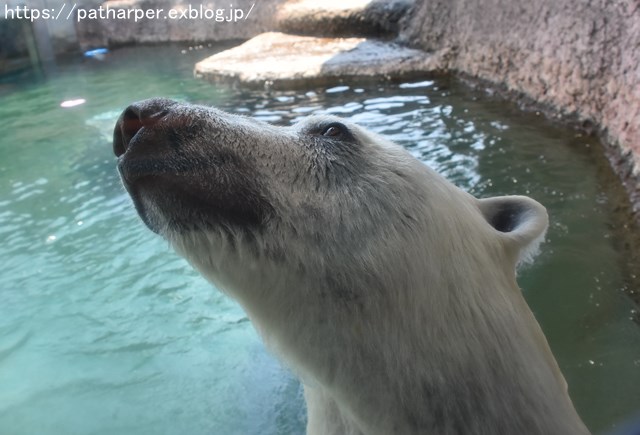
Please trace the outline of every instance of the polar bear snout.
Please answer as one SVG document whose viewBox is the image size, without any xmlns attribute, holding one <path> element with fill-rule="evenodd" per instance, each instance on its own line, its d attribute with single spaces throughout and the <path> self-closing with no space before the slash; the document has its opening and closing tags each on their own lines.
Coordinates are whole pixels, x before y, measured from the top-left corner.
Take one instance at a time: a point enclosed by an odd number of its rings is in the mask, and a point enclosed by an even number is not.
<svg viewBox="0 0 640 435">
<path fill-rule="evenodd" d="M 123 111 L 116 124 L 114 131 L 113 149 L 116 156 L 120 157 L 127 151 L 132 141 L 143 128 L 148 128 L 154 125 L 168 114 L 171 107 L 178 103 L 172 100 L 156 98 L 141 101 L 132 104 Z"/>
<path fill-rule="evenodd" d="M 118 169 L 124 186 L 131 197 L 138 213 L 145 223 L 152 231 L 163 234 L 213 228 L 254 228 L 266 221 L 271 208 L 263 193 L 263 189 L 256 179 L 256 170 L 238 145 L 241 141 L 234 136 L 235 129 L 228 126 L 227 114 L 213 108 L 180 103 L 169 99 L 155 98 L 133 103 L 123 111 L 115 125 L 113 139 L 113 151 L 118 160 Z"/>
<path fill-rule="evenodd" d="M 205 118 L 189 110 L 189 106 L 165 98 L 154 98 L 133 103 L 124 110 L 116 122 L 113 137 L 113 151 L 118 160 L 118 168 L 125 184 L 131 184 L 142 178 L 164 176 L 182 173 L 192 172 L 195 166 L 202 166 L 202 159 L 198 160 L 192 151 L 199 146 L 193 137 L 198 137 L 205 123 Z"/>
</svg>

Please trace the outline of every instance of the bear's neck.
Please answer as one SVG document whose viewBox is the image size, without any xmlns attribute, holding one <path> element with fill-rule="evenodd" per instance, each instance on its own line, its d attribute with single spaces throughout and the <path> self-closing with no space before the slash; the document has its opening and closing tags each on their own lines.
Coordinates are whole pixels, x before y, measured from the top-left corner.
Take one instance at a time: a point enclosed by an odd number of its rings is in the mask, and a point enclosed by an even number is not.
<svg viewBox="0 0 640 435">
<path fill-rule="evenodd" d="M 303 380 L 308 407 L 309 430 L 320 428 L 317 433 L 380 434 L 483 434 L 489 428 L 495 433 L 560 434 L 588 434 L 569 400 L 565 383 L 540 329 L 517 287 L 514 276 L 496 276 L 494 269 L 470 264 L 460 266 L 468 271 L 476 267 L 473 280 L 426 267 L 400 271 L 390 278 L 363 274 L 363 278 L 327 279 L 323 273 L 314 277 L 260 264 L 233 270 L 239 262 L 226 258 L 216 265 L 192 263 L 212 282 L 232 295 L 241 303 L 269 348 L 284 359 Z M 498 288 L 484 288 L 477 283 L 491 282 Z M 398 258 L 397 264 L 409 264 L 408 259 Z M 322 421 L 333 422 L 325 427 Z"/>
<path fill-rule="evenodd" d="M 352 433 L 381 434 L 398 433 L 467 434 L 484 433 L 482 428 L 492 427 L 496 433 L 561 434 L 579 434 L 588 433 L 575 411 L 566 391 L 566 385 L 542 333 L 515 284 L 506 279 L 503 285 L 512 287 L 496 292 L 481 288 L 456 288 L 456 283 L 444 278 L 449 283 L 447 302 L 431 300 L 386 300 L 387 286 L 370 282 L 366 297 L 345 289 L 332 287 L 314 288 L 294 282 L 280 282 L 277 288 L 262 288 L 259 298 L 240 298 L 250 317 L 270 348 L 284 359 L 304 381 L 310 421 L 327 420 L 332 425 L 319 433 Z M 434 291 L 425 286 L 402 294 L 427 294 Z M 488 304 L 486 298 L 511 293 L 511 298 L 496 298 Z M 285 290 L 289 296 L 286 301 L 268 295 L 282 295 Z M 475 304 L 471 295 L 485 299 L 483 304 Z M 319 422 L 308 427 L 323 427 Z"/>
</svg>

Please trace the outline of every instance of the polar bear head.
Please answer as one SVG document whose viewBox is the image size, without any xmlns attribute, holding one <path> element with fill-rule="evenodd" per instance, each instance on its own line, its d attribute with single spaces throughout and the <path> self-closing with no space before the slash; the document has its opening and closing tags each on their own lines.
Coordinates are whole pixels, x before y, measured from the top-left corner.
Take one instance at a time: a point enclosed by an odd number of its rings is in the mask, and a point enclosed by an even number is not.
<svg viewBox="0 0 640 435">
<path fill-rule="evenodd" d="M 151 99 L 132 105 L 121 116 L 114 133 L 114 149 L 119 159 L 118 168 L 140 216 L 147 226 L 187 252 L 205 249 L 212 266 L 223 257 L 242 255 L 247 259 L 285 263 L 297 269 L 339 269 L 347 258 L 349 264 L 373 265 L 374 258 L 387 263 L 398 253 L 425 239 L 434 239 L 419 248 L 434 253 L 460 242 L 468 250 L 479 238 L 510 259 L 502 265 L 511 272 L 515 263 L 526 257 L 543 237 L 547 224 L 545 208 L 529 198 L 516 196 L 478 200 L 461 191 L 398 146 L 377 135 L 333 116 L 311 116 L 291 127 L 274 126 L 207 107 L 188 105 L 164 99 Z M 462 234 L 470 225 L 473 234 Z"/>
<path fill-rule="evenodd" d="M 456 187 L 397 145 L 358 126 L 332 116 L 311 116 L 292 126 L 276 126 L 209 108 L 159 98 L 131 104 L 122 114 L 114 131 L 114 149 L 123 183 L 145 225 L 162 236 L 209 280 L 240 302 L 272 350 L 281 355 L 308 385 L 310 427 L 330 418 L 367 433 L 401 433 L 396 429 L 445 431 L 446 425 L 470 429 L 476 421 L 492 422 L 496 433 L 526 432 L 540 425 L 540 433 L 578 433 L 561 423 L 567 414 L 575 415 L 553 356 L 515 281 L 515 266 L 533 252 L 547 229 L 546 209 L 531 198 L 516 196 L 477 199 Z"/>
</svg>

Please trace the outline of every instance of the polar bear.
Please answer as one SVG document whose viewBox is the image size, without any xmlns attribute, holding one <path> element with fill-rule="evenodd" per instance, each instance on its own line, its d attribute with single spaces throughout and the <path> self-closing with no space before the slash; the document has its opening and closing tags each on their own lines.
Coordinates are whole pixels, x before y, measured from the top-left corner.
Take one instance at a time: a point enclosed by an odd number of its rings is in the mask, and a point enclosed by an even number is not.
<svg viewBox="0 0 640 435">
<path fill-rule="evenodd" d="M 145 225 L 162 236 L 210 281 L 240 303 L 268 346 L 302 378 L 308 408 L 308 434 L 465 434 L 517 434 L 564 435 L 589 433 L 572 406 L 565 382 L 543 334 L 516 284 L 515 267 L 539 243 L 548 225 L 545 208 L 529 197 L 513 196 L 478 199 L 462 191 L 396 145 L 360 127 L 331 116 L 312 116 L 292 126 L 276 126 L 210 108 L 153 98 L 133 104 L 122 113 L 115 128 L 113 145 L 122 181 Z"/>
</svg>

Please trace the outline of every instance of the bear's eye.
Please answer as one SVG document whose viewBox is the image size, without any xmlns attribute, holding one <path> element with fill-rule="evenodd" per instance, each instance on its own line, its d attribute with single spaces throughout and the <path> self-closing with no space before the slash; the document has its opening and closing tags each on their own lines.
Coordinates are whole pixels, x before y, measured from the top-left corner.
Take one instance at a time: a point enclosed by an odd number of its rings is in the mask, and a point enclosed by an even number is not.
<svg viewBox="0 0 640 435">
<path fill-rule="evenodd" d="M 335 122 L 337 123 L 333 123 L 326 125 L 322 131 L 321 135 L 327 137 L 338 137 L 344 134 L 347 130 L 346 126 L 340 123 Z"/>
</svg>

